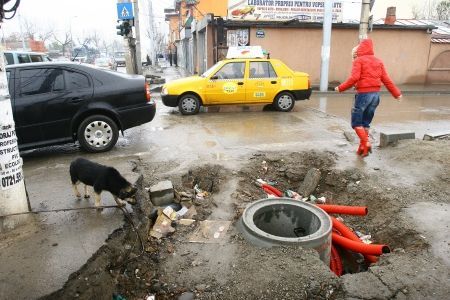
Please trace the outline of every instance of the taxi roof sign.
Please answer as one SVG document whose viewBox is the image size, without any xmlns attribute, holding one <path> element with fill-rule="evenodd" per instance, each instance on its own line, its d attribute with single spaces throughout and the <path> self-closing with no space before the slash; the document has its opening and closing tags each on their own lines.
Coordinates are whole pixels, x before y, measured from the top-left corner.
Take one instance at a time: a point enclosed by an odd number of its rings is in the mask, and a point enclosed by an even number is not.
<svg viewBox="0 0 450 300">
<path fill-rule="evenodd" d="M 264 54 L 262 49 L 261 46 L 240 46 L 238 47 L 229 47 L 226 58 L 228 59 L 239 58 L 264 58 Z"/>
</svg>

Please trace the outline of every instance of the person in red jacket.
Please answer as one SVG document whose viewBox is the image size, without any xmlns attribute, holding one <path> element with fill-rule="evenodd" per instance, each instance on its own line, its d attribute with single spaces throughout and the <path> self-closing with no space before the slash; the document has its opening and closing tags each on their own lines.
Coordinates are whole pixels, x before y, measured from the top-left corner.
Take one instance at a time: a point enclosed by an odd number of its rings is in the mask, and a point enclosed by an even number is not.
<svg viewBox="0 0 450 300">
<path fill-rule="evenodd" d="M 357 151 L 357 155 L 367 156 L 371 150 L 371 146 L 369 140 L 369 129 L 376 109 L 379 104 L 380 100 L 379 92 L 382 84 L 383 83 L 395 99 L 400 100 L 402 96 L 400 91 L 391 80 L 386 71 L 382 61 L 374 56 L 372 39 L 363 39 L 357 47 L 356 54 L 353 61 L 351 74 L 349 78 L 334 90 L 342 92 L 354 86 L 357 91 L 354 104 L 351 115 L 351 125 L 360 139 L 360 144 Z"/>
</svg>

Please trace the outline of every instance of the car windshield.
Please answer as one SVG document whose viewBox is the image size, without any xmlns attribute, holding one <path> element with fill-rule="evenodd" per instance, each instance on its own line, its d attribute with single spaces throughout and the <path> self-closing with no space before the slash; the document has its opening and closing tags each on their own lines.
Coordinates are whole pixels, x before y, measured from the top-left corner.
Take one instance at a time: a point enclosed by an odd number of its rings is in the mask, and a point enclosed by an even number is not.
<svg viewBox="0 0 450 300">
<path fill-rule="evenodd" d="M 218 62 L 210 68 L 201 75 L 201 77 L 208 77 L 215 71 L 217 66 L 222 63 L 220 62 Z"/>
</svg>

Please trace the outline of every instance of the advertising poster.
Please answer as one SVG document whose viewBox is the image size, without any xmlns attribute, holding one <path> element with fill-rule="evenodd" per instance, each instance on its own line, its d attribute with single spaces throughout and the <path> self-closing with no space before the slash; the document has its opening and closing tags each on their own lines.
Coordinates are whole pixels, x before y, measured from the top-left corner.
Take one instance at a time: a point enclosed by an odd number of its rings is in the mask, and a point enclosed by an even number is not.
<svg viewBox="0 0 450 300">
<path fill-rule="evenodd" d="M 249 34 L 249 30 L 250 29 L 246 28 L 245 29 L 229 30 L 227 32 L 227 46 L 231 46 L 235 47 L 240 46 L 249 46 L 250 44 Z"/>
<path fill-rule="evenodd" d="M 286 21 L 296 19 L 303 22 L 322 22 L 324 12 L 325 0 L 307 0 L 303 1 L 297 0 L 228 0 L 228 19 L 233 20 L 241 20 L 256 21 L 260 20 L 269 21 Z M 333 5 L 333 22 L 335 23 L 342 22 L 343 18 L 342 3 L 336 0 Z"/>
</svg>

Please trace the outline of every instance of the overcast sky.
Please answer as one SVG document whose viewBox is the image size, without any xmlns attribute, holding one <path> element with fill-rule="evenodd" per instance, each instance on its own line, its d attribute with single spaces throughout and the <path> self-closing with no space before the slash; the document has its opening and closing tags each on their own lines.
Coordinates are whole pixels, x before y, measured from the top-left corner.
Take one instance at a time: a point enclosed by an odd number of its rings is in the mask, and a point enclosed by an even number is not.
<svg viewBox="0 0 450 300">
<path fill-rule="evenodd" d="M 78 0 L 74 1 L 70 0 L 21 0 L 18 12 L 20 13 L 11 20 L 6 20 L 2 25 L 5 35 L 11 32 L 20 32 L 20 20 L 27 20 L 42 28 L 51 27 L 56 31 L 61 34 L 72 29 L 73 37 L 80 37 L 93 30 L 97 31 L 109 41 L 117 37 L 115 28 L 117 17 L 116 0 Z M 163 23 L 160 25 L 164 28 L 164 16 L 163 11 L 164 7 L 173 5 L 173 0 L 156 0 L 152 1 L 154 10 L 155 21 Z M 149 15 L 145 8 L 147 0 L 140 0 L 141 8 L 142 27 L 146 27 L 144 18 Z"/>
<path fill-rule="evenodd" d="M 5 35 L 14 32 L 20 32 L 20 20 L 27 20 L 35 24 L 41 28 L 52 27 L 60 36 L 71 29 L 74 37 L 80 38 L 87 35 L 95 29 L 103 38 L 111 41 L 117 37 L 115 28 L 117 16 L 116 7 L 117 0 L 78 0 L 74 1 L 68 0 L 21 0 L 19 11 L 20 16 L 16 16 L 13 20 L 6 20 L 1 27 Z M 373 12 L 374 14 L 374 19 L 384 18 L 387 6 L 397 6 L 397 18 L 411 18 L 411 6 L 426 2 L 425 0 L 376 0 Z M 152 0 L 156 26 L 164 29 L 167 25 L 164 19 L 163 9 L 166 7 L 173 7 L 174 0 Z M 361 0 L 343 0 L 344 4 L 344 19 L 359 19 Z M 146 19 L 149 13 L 147 7 L 149 0 L 140 0 L 141 14 L 141 26 L 144 33 L 147 25 Z M 201 0 L 204 1 L 227 1 L 225 0 Z"/>
</svg>

